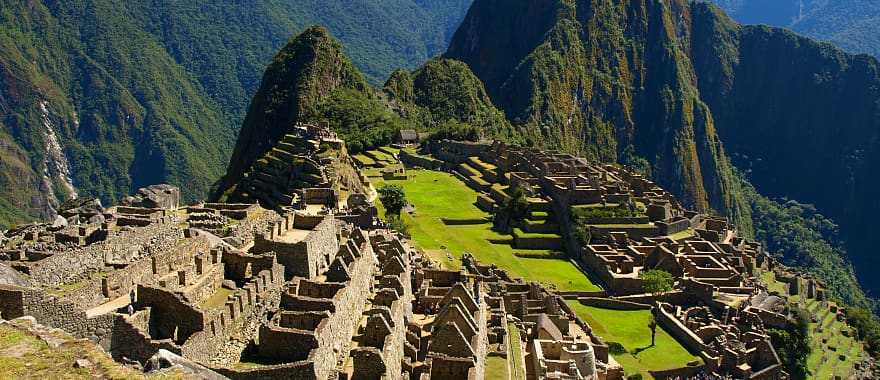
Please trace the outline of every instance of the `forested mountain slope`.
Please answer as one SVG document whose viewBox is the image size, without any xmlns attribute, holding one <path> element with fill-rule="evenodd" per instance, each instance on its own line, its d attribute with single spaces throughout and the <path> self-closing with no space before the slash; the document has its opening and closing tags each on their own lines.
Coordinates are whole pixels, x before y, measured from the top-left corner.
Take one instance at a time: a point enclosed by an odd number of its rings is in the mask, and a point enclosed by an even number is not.
<svg viewBox="0 0 880 380">
<path fill-rule="evenodd" d="M 853 55 L 783 30 L 766 27 L 739 26 L 711 4 L 679 0 L 661 2 L 590 0 L 573 1 L 476 0 L 445 55 L 463 61 L 485 82 L 490 97 L 532 142 L 576 152 L 601 160 L 622 162 L 643 169 L 695 209 L 725 213 L 744 231 L 753 231 L 774 243 L 789 260 L 832 280 L 839 295 L 863 305 L 864 298 L 842 253 L 846 245 L 858 269 L 878 263 L 868 247 L 877 242 L 868 228 L 880 205 L 872 195 L 878 181 L 871 173 L 877 166 L 880 101 L 876 59 Z M 758 193 L 817 205 L 818 211 L 769 201 L 740 180 L 743 176 L 753 183 Z M 784 220 L 806 228 L 801 237 L 779 233 Z M 861 280 L 871 289 L 880 289 L 880 283 L 864 272 Z M 835 227 L 816 212 L 830 216 L 841 225 L 838 241 Z"/>
<path fill-rule="evenodd" d="M 868 0 L 713 0 L 733 18 L 744 24 L 764 24 L 785 27 L 804 35 L 823 41 L 828 41 L 851 52 L 871 54 L 880 58 L 880 2 Z"/>
<path fill-rule="evenodd" d="M 287 40 L 312 24 L 326 24 L 344 43 L 346 50 L 372 83 L 380 85 L 395 68 L 412 68 L 443 50 L 471 0 L 418 0 L 314 1 L 272 0 L 259 2 L 154 0 L 51 0 L 29 1 L 0 0 L 0 131 L 0 225 L 51 216 L 53 205 L 73 194 L 98 196 L 108 203 L 144 184 L 168 182 L 184 187 L 189 201 L 206 196 L 211 184 L 220 177 L 230 154 L 234 138 L 267 63 Z"/>
</svg>

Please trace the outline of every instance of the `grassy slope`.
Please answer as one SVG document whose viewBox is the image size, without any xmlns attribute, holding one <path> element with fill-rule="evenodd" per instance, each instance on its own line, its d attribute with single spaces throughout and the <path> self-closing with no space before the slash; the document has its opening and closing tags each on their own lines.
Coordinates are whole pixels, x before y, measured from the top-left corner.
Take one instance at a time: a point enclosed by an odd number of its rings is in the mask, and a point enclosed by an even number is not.
<svg viewBox="0 0 880 380">
<path fill-rule="evenodd" d="M 57 347 L 51 347 L 44 341 L 30 333 L 27 329 L 8 323 L 0 324 L 0 377 L 12 379 L 91 379 L 95 378 L 114 379 L 123 379 L 146 378 L 141 372 L 123 366 L 113 361 L 110 357 L 91 342 L 73 339 L 68 336 L 58 335 L 52 338 L 65 342 Z M 149 376 L 149 378 L 177 379 L 188 378 L 185 374 L 176 371 Z M 73 364 L 78 359 L 85 359 L 93 364 L 88 368 L 74 368 Z"/>
<path fill-rule="evenodd" d="M 583 305 L 576 301 L 567 301 L 578 316 L 590 325 L 595 333 L 607 342 L 616 342 L 622 344 L 629 353 L 613 356 L 623 367 L 627 374 L 642 373 L 643 376 L 649 376 L 647 371 L 677 368 L 686 366 L 689 362 L 701 360 L 690 353 L 671 336 L 661 328 L 657 330 L 655 347 L 650 347 L 651 335 L 648 325 L 650 314 L 649 310 L 633 311 L 622 311 L 596 308 Z"/>
<path fill-rule="evenodd" d="M 588 291 L 600 290 L 598 286 L 592 283 L 572 264 L 566 260 L 522 258 L 514 256 L 514 252 L 520 251 L 506 244 L 492 244 L 487 239 L 511 239 L 510 235 L 502 235 L 492 230 L 490 224 L 446 226 L 439 218 L 468 219 L 484 218 L 489 216 L 472 204 L 477 198 L 477 193 L 455 177 L 446 173 L 421 170 L 410 170 L 411 179 L 403 181 L 384 181 L 380 178 L 373 178 L 374 185 L 378 187 L 385 183 L 402 185 L 410 202 L 416 206 L 416 211 L 412 214 L 404 215 L 404 219 L 414 240 L 428 255 L 448 268 L 456 268 L 460 266 L 460 258 L 463 252 L 470 252 L 482 263 L 493 263 L 506 270 L 513 276 L 552 285 L 557 289 L 563 291 L 573 290 Z M 452 255 L 451 261 L 447 256 L 447 251 Z"/>
</svg>

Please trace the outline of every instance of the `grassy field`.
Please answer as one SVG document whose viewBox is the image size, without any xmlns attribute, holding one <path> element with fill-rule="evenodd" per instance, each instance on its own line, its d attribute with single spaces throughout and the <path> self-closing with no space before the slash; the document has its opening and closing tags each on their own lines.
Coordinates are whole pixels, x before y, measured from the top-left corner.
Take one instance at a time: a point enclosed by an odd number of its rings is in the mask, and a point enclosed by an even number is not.
<svg viewBox="0 0 880 380">
<path fill-rule="evenodd" d="M 509 340 L 508 349 L 508 360 L 511 372 L 510 377 L 511 380 L 525 380 L 526 376 L 524 366 L 523 368 L 522 349 L 522 344 L 519 331 L 513 323 L 508 323 Z"/>
<path fill-rule="evenodd" d="M 463 252 L 470 252 L 482 263 L 493 263 L 515 276 L 532 281 L 537 281 L 561 291 L 596 291 L 601 289 L 594 284 L 569 261 L 558 259 L 526 258 L 515 257 L 514 252 L 524 252 L 507 244 L 492 244 L 490 240 L 511 240 L 510 236 L 493 231 L 490 223 L 467 225 L 445 225 L 440 218 L 459 219 L 481 219 L 489 215 L 473 205 L 478 193 L 450 174 L 442 172 L 422 170 L 409 170 L 410 180 L 384 181 L 380 178 L 371 178 L 377 188 L 384 183 L 399 185 L 403 187 L 410 203 L 416 206 L 415 212 L 403 216 L 413 239 L 425 253 L 445 267 L 454 269 L 460 267 L 460 258 Z M 525 250 L 537 254 L 550 254 L 550 251 Z"/>
<path fill-rule="evenodd" d="M 507 361 L 505 358 L 498 356 L 489 356 L 486 358 L 485 371 L 485 380 L 508 380 L 508 372 Z"/>
<path fill-rule="evenodd" d="M 649 370 L 661 370 L 684 367 L 691 362 L 702 360 L 691 354 L 671 336 L 661 328 L 657 330 L 655 347 L 650 347 L 651 339 L 651 333 L 648 326 L 650 318 L 650 311 L 646 310 L 632 311 L 623 311 L 597 308 L 583 305 L 576 301 L 572 300 L 567 302 L 582 320 L 588 323 L 593 329 L 594 333 L 604 339 L 605 343 L 614 342 L 621 343 L 628 353 L 613 356 L 624 368 L 627 375 L 641 373 L 645 378 L 650 378 Z"/>
</svg>

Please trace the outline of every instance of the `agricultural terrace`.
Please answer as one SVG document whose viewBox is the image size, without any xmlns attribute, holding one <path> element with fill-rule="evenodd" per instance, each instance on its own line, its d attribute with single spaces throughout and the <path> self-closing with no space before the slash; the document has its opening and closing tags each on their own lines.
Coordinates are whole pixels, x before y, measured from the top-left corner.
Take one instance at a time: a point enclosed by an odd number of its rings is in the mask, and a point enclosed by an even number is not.
<svg viewBox="0 0 880 380">
<path fill-rule="evenodd" d="M 664 370 L 684 367 L 692 363 L 702 363 L 701 359 L 689 352 L 670 335 L 659 326 L 657 329 L 655 346 L 651 347 L 651 332 L 649 326 L 651 315 L 650 310 L 642 310 L 628 311 L 605 309 L 583 305 L 575 300 L 566 301 L 579 317 L 590 325 L 594 332 L 608 343 L 615 342 L 621 344 L 626 352 L 619 354 L 612 354 L 615 360 L 620 363 L 627 375 L 633 375 L 639 373 L 645 378 L 652 378 L 648 371 Z"/>
<path fill-rule="evenodd" d="M 450 173 L 436 171 L 411 169 L 407 171 L 408 180 L 383 180 L 376 169 L 367 172 L 376 187 L 380 187 L 384 184 L 396 184 L 402 186 L 410 203 L 416 207 L 411 213 L 404 213 L 403 218 L 415 243 L 431 258 L 446 268 L 455 269 L 459 267 L 462 254 L 467 251 L 482 263 L 492 263 L 509 272 L 512 276 L 521 277 L 529 281 L 536 281 L 558 291 L 599 291 L 599 287 L 592 283 L 570 260 L 558 258 L 560 253 L 549 250 L 519 249 L 512 247 L 513 237 L 493 231 L 488 214 L 474 205 L 478 193 Z M 444 223 L 443 219 L 468 223 L 452 225 Z"/>
<path fill-rule="evenodd" d="M 788 297 L 790 304 L 796 304 L 805 309 L 812 319 L 809 324 L 809 333 L 810 345 L 813 349 L 807 359 L 807 368 L 811 373 L 812 378 L 818 379 L 847 378 L 852 372 L 855 365 L 865 353 L 861 343 L 853 337 L 855 333 L 846 323 L 837 320 L 834 313 L 830 312 L 829 308 L 832 304 L 826 301 L 819 301 L 797 295 L 792 295 Z M 775 279 L 772 271 L 766 271 L 762 273 L 761 278 L 770 291 L 783 295 L 788 295 L 787 285 Z"/>
</svg>

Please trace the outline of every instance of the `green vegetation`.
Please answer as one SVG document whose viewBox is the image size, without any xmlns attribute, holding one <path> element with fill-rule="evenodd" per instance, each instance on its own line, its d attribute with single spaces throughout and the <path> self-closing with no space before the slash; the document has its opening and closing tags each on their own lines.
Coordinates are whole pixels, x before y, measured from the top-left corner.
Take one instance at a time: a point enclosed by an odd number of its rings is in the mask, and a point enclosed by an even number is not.
<svg viewBox="0 0 880 380">
<path fill-rule="evenodd" d="M 491 223 L 464 225 L 445 225 L 440 218 L 464 220 L 486 219 L 488 215 L 472 204 L 478 194 L 455 177 L 447 173 L 423 170 L 409 170 L 410 179 L 386 181 L 377 178 L 373 179 L 376 186 L 384 184 L 395 184 L 402 187 L 410 203 L 416 207 L 413 213 L 403 213 L 402 220 L 407 224 L 409 233 L 419 248 L 435 261 L 448 268 L 459 268 L 462 253 L 468 252 L 481 262 L 495 264 L 500 268 L 508 271 L 510 275 L 541 283 L 560 291 L 595 291 L 600 289 L 569 261 L 561 259 L 518 257 L 514 254 L 525 250 L 512 248 L 509 243 L 513 237 L 493 231 Z M 544 250 L 526 250 L 531 253 L 552 254 Z M 495 244 L 490 241 L 507 241 L 507 244 Z"/>
<path fill-rule="evenodd" d="M 379 198 L 384 208 L 386 215 L 394 215 L 399 217 L 402 210 L 407 204 L 406 194 L 401 186 L 397 185 L 384 185 L 378 189 Z"/>
<path fill-rule="evenodd" d="M 53 347 L 24 328 L 9 324 L 2 324 L 0 328 L 0 361 L 0 372 L 4 378 L 29 379 L 88 379 L 92 378 L 121 379 L 144 378 L 144 374 L 114 362 L 111 357 L 89 340 L 76 340 L 68 336 L 55 332 L 49 333 L 52 339 L 63 342 L 59 347 Z M 157 375 L 148 375 L 147 378 L 157 378 L 180 379 L 186 378 L 182 371 L 173 370 Z M 74 368 L 74 362 L 78 359 L 85 359 L 93 364 L 87 368 Z"/>
<path fill-rule="evenodd" d="M 855 0 L 839 0 L 832 3 L 819 0 L 782 0 L 769 2 L 760 0 L 713 0 L 738 21 L 747 24 L 764 24 L 783 27 L 804 35 L 823 41 L 828 41 L 851 52 L 871 54 L 880 57 L 880 30 L 876 21 L 877 16 L 880 12 L 880 6 L 876 2 Z"/>
<path fill-rule="evenodd" d="M 865 348 L 872 356 L 877 357 L 880 353 L 880 322 L 875 314 L 866 309 L 854 307 L 855 308 L 848 308 L 846 314 L 849 324 L 857 330 L 859 338 L 865 342 Z"/>
<path fill-rule="evenodd" d="M 852 265 L 846 260 L 847 254 L 838 237 L 838 227 L 830 220 L 819 214 L 815 207 L 786 200 L 774 201 L 760 195 L 746 183 L 743 187 L 751 204 L 755 230 L 755 238 L 765 244 L 765 249 L 772 253 L 780 255 L 786 264 L 816 275 L 825 281 L 834 298 L 841 300 L 844 304 L 865 308 L 872 308 L 872 303 L 865 295 L 856 279 Z"/>
<path fill-rule="evenodd" d="M 858 331 L 863 326 L 868 329 L 876 328 L 875 316 L 864 309 L 853 308 L 847 309 L 847 315 L 852 315 L 848 321 L 853 327 L 836 320 L 835 314 L 830 312 L 829 307 L 831 303 L 817 301 L 813 299 L 803 299 L 799 296 L 787 296 L 790 303 L 795 309 L 796 323 L 789 328 L 781 331 L 774 329 L 769 330 L 775 348 L 792 375 L 800 375 L 809 372 L 809 377 L 818 379 L 833 378 L 836 374 L 846 379 L 865 351 L 871 353 L 871 342 L 877 342 L 868 337 L 860 338 L 865 341 L 865 346 L 854 337 L 853 328 Z M 775 280 L 773 273 L 768 271 L 761 274 L 761 279 L 771 292 L 786 296 L 788 292 L 785 284 Z M 806 330 L 806 343 L 804 339 L 803 326 L 804 320 L 808 322 Z M 844 330 L 850 332 L 845 335 Z M 805 363 L 803 358 L 806 354 Z"/>
<path fill-rule="evenodd" d="M 643 290 L 647 293 L 649 293 L 655 296 L 659 296 L 673 290 L 674 279 L 671 274 L 663 270 L 653 269 L 654 270 L 641 271 L 639 274 L 639 278 L 643 280 Z"/>
<path fill-rule="evenodd" d="M 398 131 L 407 127 L 407 123 L 396 114 L 388 109 L 383 102 L 362 92 L 349 89 L 339 89 L 318 106 L 318 114 L 317 119 L 327 120 L 332 128 L 345 141 L 349 150 L 355 153 L 385 145 L 390 144 Z"/>
<path fill-rule="evenodd" d="M 798 309 L 795 315 L 795 320 L 792 328 L 786 329 L 769 328 L 768 332 L 771 338 L 771 341 L 777 353 L 791 376 L 795 379 L 806 379 L 809 373 L 807 365 L 807 359 L 811 351 L 809 336 L 809 317 L 805 310 Z"/>
<path fill-rule="evenodd" d="M 70 163 L 73 181 L 80 195 L 98 196 L 109 205 L 141 186 L 164 182 L 180 186 L 186 202 L 204 198 L 229 162 L 229 153 L 266 66 L 288 39 L 314 24 L 325 25 L 344 41 L 345 49 L 374 85 L 382 83 L 395 67 L 412 68 L 441 52 L 465 13 L 471 0 L 427 1 L 417 0 L 366 0 L 354 6 L 347 1 L 283 0 L 262 2 L 80 0 L 19 2 L 6 0 L 0 8 L 0 66 L 5 80 L 0 84 L 0 149 L 4 160 L 0 164 L 0 227 L 48 215 L 52 195 L 39 190 L 46 150 L 41 102 L 45 101 L 48 118 Z M 67 191 L 58 183 L 59 173 L 50 173 L 55 196 L 63 201 Z"/>
<path fill-rule="evenodd" d="M 490 380 L 508 380 L 508 361 L 504 357 L 498 356 L 489 356 L 486 358 L 485 369 L 485 379 Z"/>
<path fill-rule="evenodd" d="M 628 311 L 623 311 L 597 308 L 583 305 L 575 300 L 566 301 L 579 317 L 590 325 L 594 333 L 602 338 L 610 346 L 612 342 L 618 343 L 624 351 L 612 356 L 623 366 L 626 373 L 630 375 L 639 373 L 646 378 L 650 378 L 648 371 L 669 369 L 683 367 L 702 360 L 691 354 L 671 336 L 661 328 L 657 330 L 656 340 L 652 346 L 650 323 L 652 315 L 650 310 Z"/>
<path fill-rule="evenodd" d="M 612 203 L 606 205 L 600 204 L 572 206 L 572 216 L 576 222 L 583 224 L 592 219 L 603 218 L 619 218 L 644 216 L 644 212 L 638 208 L 634 202 L 629 203 L 617 204 Z"/>
<path fill-rule="evenodd" d="M 520 227 L 528 215 L 528 211 L 529 203 L 526 197 L 524 190 L 517 185 L 508 189 L 508 196 L 495 211 L 493 217 L 493 223 L 496 229 L 503 232 L 509 232 L 516 227 Z"/>
<path fill-rule="evenodd" d="M 514 323 L 508 323 L 507 327 L 509 336 L 508 337 L 508 361 L 511 369 L 510 378 L 512 380 L 526 380 L 526 375 L 525 368 L 523 368 L 523 362 L 522 343 L 519 330 Z"/>
<path fill-rule="evenodd" d="M 229 296 L 233 294 L 234 290 L 223 287 L 220 287 L 208 298 L 199 304 L 199 307 L 204 310 L 209 310 L 225 305 L 226 302 Z"/>
</svg>

